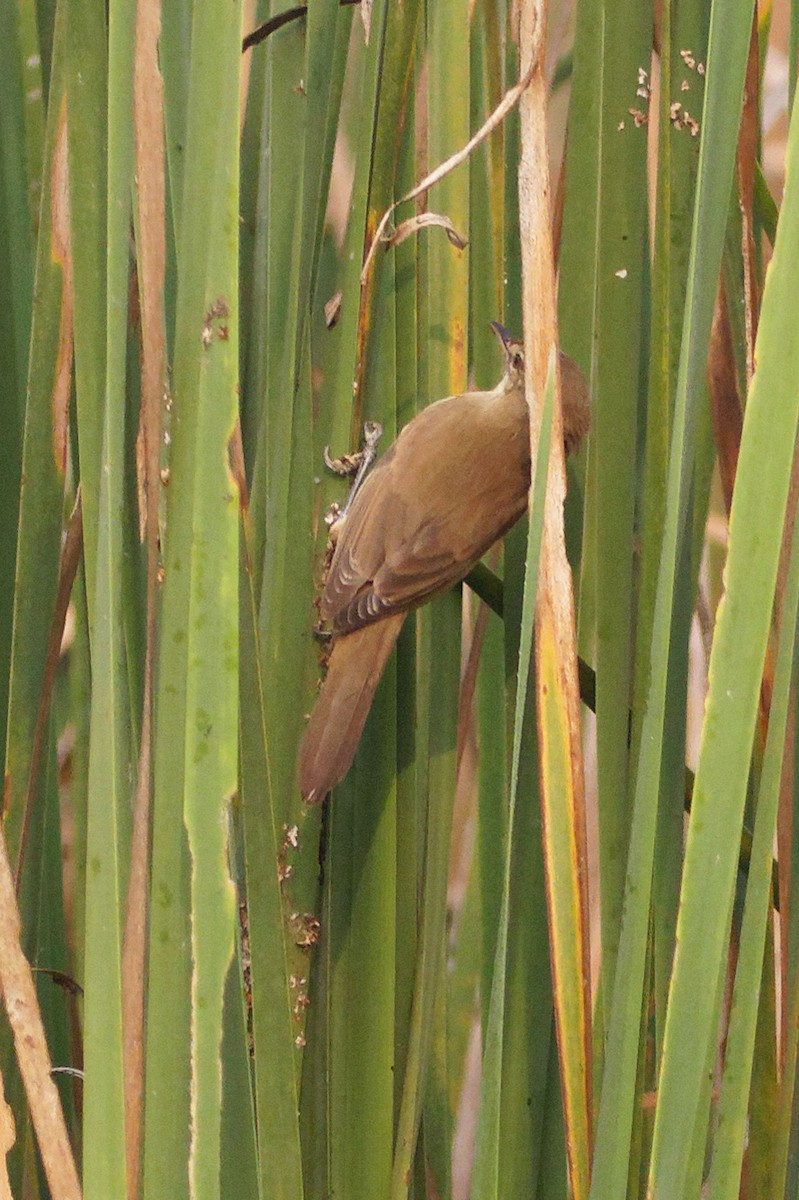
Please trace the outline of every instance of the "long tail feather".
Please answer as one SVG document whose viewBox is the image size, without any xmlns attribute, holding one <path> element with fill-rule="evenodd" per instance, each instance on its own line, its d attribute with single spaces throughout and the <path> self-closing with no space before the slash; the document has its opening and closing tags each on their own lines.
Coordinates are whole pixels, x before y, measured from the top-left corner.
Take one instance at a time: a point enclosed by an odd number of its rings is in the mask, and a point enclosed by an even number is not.
<svg viewBox="0 0 799 1200">
<path fill-rule="evenodd" d="M 334 644 L 330 658 L 327 676 L 305 732 L 300 749 L 299 774 L 301 792 L 306 803 L 317 804 L 345 776 L 351 765 L 371 706 L 375 690 L 400 631 L 406 614 L 395 614 L 339 638 Z"/>
</svg>

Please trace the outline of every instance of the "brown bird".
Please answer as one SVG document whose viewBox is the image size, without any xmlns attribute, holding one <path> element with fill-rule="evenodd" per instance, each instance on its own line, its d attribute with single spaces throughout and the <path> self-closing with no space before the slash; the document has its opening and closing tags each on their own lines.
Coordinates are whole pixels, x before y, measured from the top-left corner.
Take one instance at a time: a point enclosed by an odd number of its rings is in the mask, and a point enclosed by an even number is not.
<svg viewBox="0 0 799 1200">
<path fill-rule="evenodd" d="M 491 546 L 509 530 L 527 509 L 530 480 L 529 414 L 525 398 L 523 345 L 496 322 L 491 323 L 505 351 L 505 373 L 494 390 L 456 395 L 434 403 L 411 420 L 352 497 L 338 526 L 338 536 L 320 604 L 320 617 L 332 626 L 333 641 L 327 675 L 299 749 L 299 780 L 303 799 L 316 804 L 345 776 L 351 765 L 378 683 L 408 611 L 462 580 Z M 571 359 L 560 354 L 565 447 L 568 452 L 578 446 L 590 423 L 590 407 L 586 380 Z"/>
</svg>

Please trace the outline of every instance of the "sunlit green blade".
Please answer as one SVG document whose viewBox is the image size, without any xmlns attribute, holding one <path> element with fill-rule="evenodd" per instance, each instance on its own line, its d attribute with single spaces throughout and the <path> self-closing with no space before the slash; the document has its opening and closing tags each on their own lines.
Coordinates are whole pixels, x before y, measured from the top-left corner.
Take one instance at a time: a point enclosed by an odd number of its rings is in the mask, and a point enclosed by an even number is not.
<svg viewBox="0 0 799 1200">
<path fill-rule="evenodd" d="M 751 10 L 716 0 L 713 12 L 688 287 L 670 459 L 666 518 L 654 616 L 650 677 L 637 770 L 625 896 L 635 896 L 635 903 L 625 906 L 613 998 L 592 1180 L 592 1198 L 617 1193 L 625 1188 L 638 1052 L 638 1035 L 648 927 L 650 886 L 666 699 L 665 693 L 675 574 L 690 490 L 698 384 L 703 376 L 725 226 L 718 213 L 726 214 L 733 170 Z M 689 1155 L 694 1111 L 686 1134 L 682 1138 L 684 1154 Z M 718 973 L 714 970 L 707 1003 L 713 1004 Z M 705 1057 L 694 1048 L 691 1054 L 700 1072 Z"/>
<path fill-rule="evenodd" d="M 227 861 L 228 807 L 236 786 L 238 633 L 237 628 L 238 552 L 236 497 L 228 461 L 228 444 L 236 423 L 238 364 L 237 252 L 238 242 L 238 95 L 240 12 L 208 3 L 194 5 L 184 175 L 185 194 L 199 195 L 212 180 L 207 206 L 189 205 L 180 222 L 174 380 L 176 411 L 173 426 L 159 688 L 156 712 L 153 848 L 143 1196 L 219 1196 L 220 1180 L 221 1049 L 224 987 L 233 947 L 234 894 Z"/>
<path fill-rule="evenodd" d="M 225 985 L 233 950 L 233 924 L 236 908 L 228 858 L 228 811 L 237 783 L 238 575 L 238 529 L 234 486 L 226 456 L 237 418 L 238 347 L 237 315 L 225 297 L 236 297 L 238 229 L 238 147 L 236 113 L 239 24 L 235 11 L 215 29 L 211 21 L 194 43 L 193 65 L 206 68 L 222 47 L 227 53 L 225 80 L 234 101 L 221 108 L 226 120 L 221 128 L 216 165 L 217 180 L 212 208 L 213 224 L 218 233 L 209 248 L 205 301 L 213 338 L 200 369 L 196 450 L 201 450 L 186 481 L 192 514 L 191 543 L 182 548 L 191 562 L 189 610 L 186 616 L 188 667 L 186 684 L 184 817 L 191 860 L 192 968 L 191 1001 L 191 1141 L 189 1157 L 190 1195 L 199 1198 L 219 1197 L 222 1087 L 222 1031 Z"/>
<path fill-rule="evenodd" d="M 101 614 L 91 637 L 92 694 L 86 846 L 85 1063 L 87 1078 L 84 1113 L 84 1194 L 92 1198 L 126 1195 L 126 1171 L 121 1012 L 121 937 L 132 763 L 131 728 L 124 643 L 122 574 L 125 452 L 125 406 L 130 218 L 130 183 L 133 173 L 133 135 L 129 118 L 133 93 L 133 29 L 135 6 L 125 0 L 111 6 L 109 32 L 108 185 L 114 198 L 107 209 L 108 250 L 106 284 L 99 294 L 109 297 L 105 320 L 106 348 L 101 360 L 108 367 L 102 411 L 103 435 L 94 586 L 90 588 Z M 82 250 L 91 261 L 92 249 L 75 240 L 76 260 Z M 72 139 L 84 134 L 80 126 L 69 131 Z M 89 327 L 84 335 L 88 342 L 93 334 Z M 77 314 L 76 335 L 83 316 Z M 83 444 L 91 446 L 91 433 Z M 90 404 L 82 412 L 93 413 Z"/>
<path fill-rule="evenodd" d="M 715 1037 L 713 995 L 703 988 L 702 981 L 720 970 L 725 951 L 723 944 L 731 904 L 750 754 L 769 625 L 799 404 L 788 379 L 799 366 L 799 342 L 786 305 L 794 287 L 799 228 L 799 199 L 789 174 L 757 340 L 757 370 L 748 397 L 731 519 L 726 579 L 727 592 L 719 614 L 709 670 L 710 685 L 688 837 L 673 979 L 670 991 L 651 1176 L 655 1189 L 679 1190 L 685 1156 L 685 1130 L 695 1118 L 701 1075 L 701 1050 Z M 714 9 L 709 58 L 708 93 L 712 90 L 715 40 L 720 34 Z M 789 141 L 789 164 L 796 150 L 799 128 L 794 123 Z M 736 30 L 741 42 L 748 33 L 743 14 L 737 13 Z M 730 27 L 724 27 L 725 70 L 729 71 Z M 759 464 L 767 460 L 771 469 L 765 479 Z M 709 113 L 705 115 L 705 137 L 711 132 Z"/>
<path fill-rule="evenodd" d="M 781 616 L 781 634 L 748 874 L 749 880 L 738 954 L 719 1111 L 719 1122 L 710 1177 L 709 1200 L 738 1196 L 742 1160 L 747 1138 L 747 1105 L 753 1061 L 768 911 L 772 893 L 771 864 L 789 700 L 799 602 L 799 526 L 795 526 L 790 568 Z M 775 1161 L 776 1179 L 783 1170 L 787 1147 L 784 1142 Z"/>
</svg>

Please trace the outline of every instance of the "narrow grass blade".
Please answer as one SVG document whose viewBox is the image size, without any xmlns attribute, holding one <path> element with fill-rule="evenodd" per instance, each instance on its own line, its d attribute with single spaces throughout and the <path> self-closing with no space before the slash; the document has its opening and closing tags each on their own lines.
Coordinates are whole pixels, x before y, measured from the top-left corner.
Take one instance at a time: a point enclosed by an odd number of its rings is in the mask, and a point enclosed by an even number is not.
<svg viewBox="0 0 799 1200">
<path fill-rule="evenodd" d="M 447 869 L 450 839 L 457 735 L 457 700 L 460 669 L 460 594 L 437 599 L 419 620 L 428 628 L 435 652 L 429 668 L 429 690 L 422 700 L 422 711 L 428 713 L 426 733 L 418 743 L 421 791 L 427 786 L 427 829 L 416 977 L 407 1063 L 398 1123 L 391 1196 L 395 1200 L 407 1195 L 421 1112 L 425 1099 L 425 1077 L 432 1045 L 432 1025 L 437 989 L 445 984 L 442 930 L 446 912 Z M 430 400 L 464 391 L 467 382 L 468 326 L 467 290 L 469 274 L 468 251 L 455 251 L 438 229 L 426 232 L 427 291 L 419 311 L 420 338 L 429 348 L 422 370 L 422 392 Z M 427 11 L 428 76 L 427 81 L 427 163 L 432 168 L 469 140 L 469 73 L 448 70 L 453 57 L 468 67 L 470 39 L 469 6 L 461 0 L 452 0 Z M 463 166 L 430 190 L 429 207 L 448 216 L 456 228 L 465 228 L 469 209 L 468 172 Z M 427 742 L 426 777 L 423 745 Z M 422 680 L 428 669 L 422 660 Z"/>
<path fill-rule="evenodd" d="M 66 5 L 66 69 L 69 157 L 69 172 L 75 326 L 75 371 L 79 466 L 84 498 L 84 548 L 90 637 L 93 633 L 101 464 L 103 435 L 106 368 L 106 276 L 108 168 L 108 54 L 105 4 L 97 0 L 70 0 Z"/>
<path fill-rule="evenodd" d="M 49 627 L 56 598 L 65 479 L 66 423 L 72 343 L 71 258 L 69 230 L 68 182 L 66 174 L 66 120 L 60 102 L 54 107 L 48 130 L 45 183 L 42 200 L 41 230 L 37 253 L 38 290 L 33 312 L 32 338 L 22 455 L 22 484 L 19 509 L 19 552 L 16 561 L 14 623 L 10 674 L 6 770 L 5 828 L 11 854 L 16 858 L 19 848 L 38 709 L 45 669 Z M 61 90 L 60 49 L 55 88 Z"/>
<path fill-rule="evenodd" d="M 417 663 L 417 615 L 411 614 L 405 623 L 397 643 L 396 693 L 397 737 L 397 830 L 395 1008 L 395 1117 L 398 1113 L 409 1045 L 419 912 L 419 886 L 424 815 L 423 798 L 425 791 L 419 769 L 419 729 L 417 721 L 419 706 Z M 410 239 L 393 252 L 393 292 L 395 308 L 395 411 L 398 428 L 416 414 L 420 399 L 416 388 L 418 323 L 416 280 L 419 257 L 419 238 Z M 406 103 L 404 137 L 398 165 L 396 191 L 404 195 L 414 182 L 416 128 L 414 103 Z M 418 79 L 419 24 L 417 20 L 414 54 L 415 73 L 410 86 Z"/>
<path fill-rule="evenodd" d="M 14 567 L 16 547 L 23 421 L 28 349 L 32 315 L 33 266 L 33 241 L 26 158 L 24 113 L 25 97 L 22 78 L 17 6 L 9 0 L 0 6 L 0 180 L 0 288 L 10 304 L 7 327 L 8 333 L 0 348 L 0 416 L 4 433 L 0 443 L 0 562 L 5 566 L 0 577 L 0 729 L 5 729 L 8 712 L 8 690 L 13 604 Z"/>
<path fill-rule="evenodd" d="M 641 731 L 650 677 L 652 632 L 667 496 L 669 447 L 691 239 L 691 225 L 698 156 L 698 143 L 684 124 L 671 122 L 672 96 L 679 91 L 682 105 L 698 113 L 705 81 L 695 66 L 705 64 L 707 39 L 706 15 L 698 5 L 682 5 L 673 15 L 668 8 L 662 14 L 658 125 L 657 203 L 651 290 L 650 350 L 641 518 L 641 561 L 637 600 L 638 606 L 631 734 L 633 763 L 638 761 Z M 688 633 L 694 604 L 693 565 L 684 560 L 675 585 L 675 609 L 683 615 L 674 618 L 668 695 L 673 698 L 673 718 L 666 722 L 653 885 L 655 1032 L 658 1054 L 662 1044 L 663 1023 L 672 958 L 682 857 L 685 723 L 676 698 L 686 696 Z M 692 69 L 678 51 L 690 46 L 694 64 Z"/>
<path fill-rule="evenodd" d="M 298 1097 L 293 1004 L 308 995 L 308 975 L 298 976 L 293 991 L 289 989 L 288 932 L 277 867 L 282 841 L 271 787 L 260 649 L 257 633 L 257 601 L 254 590 L 249 515 L 245 509 L 243 555 L 245 584 L 241 593 L 241 767 L 247 884 L 246 891 L 251 969 L 253 1040 L 255 1055 L 255 1097 L 260 1195 L 269 1196 L 269 1187 L 278 1182 L 280 1200 L 302 1200 L 303 1184 L 298 1121 Z M 267 809 L 265 821 L 262 806 L 255 802 L 266 779 Z"/>
<path fill-rule="evenodd" d="M 629 822 L 628 766 L 628 718 L 632 673 L 633 536 L 636 494 L 640 358 L 642 347 L 643 294 L 647 284 L 644 256 L 647 203 L 646 128 L 649 106 L 649 53 L 652 15 L 649 6 L 636 0 L 605 6 L 601 39 L 601 92 L 597 102 L 601 112 L 597 254 L 596 322 L 593 330 L 595 383 L 591 451 L 596 475 L 588 517 L 596 536 L 595 570 L 597 705 L 597 773 L 601 886 L 602 984 L 604 994 L 610 995 L 619 938 Z"/>
<path fill-rule="evenodd" d="M 576 7 L 576 23 L 573 56 L 574 62 L 564 163 L 565 178 L 561 236 L 559 252 L 558 329 L 562 348 L 578 363 L 590 385 L 592 396 L 596 388 L 596 367 L 592 339 L 598 318 L 598 232 L 601 199 L 600 170 L 602 115 L 604 12 L 601 5 L 585 0 Z M 593 661 L 595 649 L 596 573 L 596 511 L 591 499 L 596 489 L 595 455 L 590 440 L 581 472 L 588 510 L 585 520 L 579 586 L 579 641 L 581 653 L 587 661 Z"/>
<path fill-rule="evenodd" d="M 164 79 L 164 93 L 166 136 L 166 151 L 173 239 L 177 246 L 180 241 L 182 222 L 182 206 L 186 157 L 185 153 L 188 116 L 189 78 L 193 30 L 192 15 L 192 0 L 172 0 L 163 7 L 161 36 L 159 42 L 159 60 Z"/>
<path fill-rule="evenodd" d="M 142 329 L 141 400 L 136 448 L 138 527 L 146 544 L 146 607 L 140 745 L 133 815 L 130 868 L 126 899 L 122 970 L 123 1006 L 122 1014 L 125 1073 L 126 1143 L 129 1194 L 137 1196 L 143 1119 L 145 986 L 152 790 L 153 705 L 155 677 L 157 588 L 160 550 L 161 416 L 166 379 L 164 297 L 166 228 L 163 83 L 158 64 L 161 0 L 148 0 L 137 5 L 135 28 L 134 92 L 135 171 L 137 207 L 134 211 Z"/>
</svg>

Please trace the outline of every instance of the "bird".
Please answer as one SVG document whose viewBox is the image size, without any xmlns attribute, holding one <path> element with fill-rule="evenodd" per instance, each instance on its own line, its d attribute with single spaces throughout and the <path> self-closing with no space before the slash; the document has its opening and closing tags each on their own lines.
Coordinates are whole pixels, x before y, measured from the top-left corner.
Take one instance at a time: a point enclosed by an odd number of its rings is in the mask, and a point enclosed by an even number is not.
<svg viewBox="0 0 799 1200">
<path fill-rule="evenodd" d="M 504 352 L 504 374 L 491 391 L 472 391 L 438 400 L 413 417 L 352 493 L 332 532 L 336 540 L 319 605 L 321 621 L 329 625 L 332 638 L 327 674 L 302 737 L 299 754 L 299 787 L 306 805 L 319 804 L 350 770 L 375 691 L 408 612 L 458 583 L 527 510 L 531 471 L 529 417 L 524 388 L 524 346 L 501 325 L 490 322 Z M 590 426 L 589 388 L 579 367 L 561 351 L 559 356 L 565 452 L 576 450 Z"/>
</svg>

